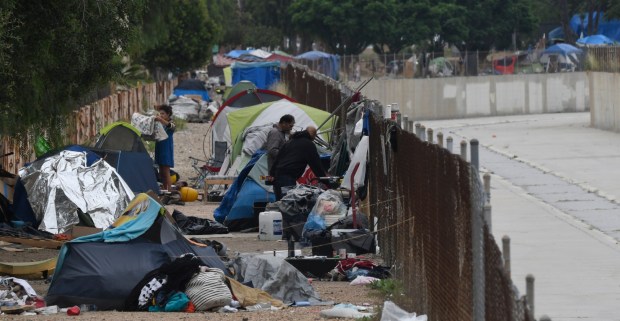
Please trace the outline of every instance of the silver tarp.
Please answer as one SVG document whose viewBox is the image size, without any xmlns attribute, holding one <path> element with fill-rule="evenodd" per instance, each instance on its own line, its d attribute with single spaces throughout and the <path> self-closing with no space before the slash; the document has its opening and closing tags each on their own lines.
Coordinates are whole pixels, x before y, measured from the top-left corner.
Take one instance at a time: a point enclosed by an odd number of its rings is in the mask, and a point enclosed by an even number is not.
<svg viewBox="0 0 620 321">
<path fill-rule="evenodd" d="M 29 201 L 36 218 L 40 222 L 39 229 L 54 233 L 63 233 L 79 222 L 78 211 L 88 214 L 92 219 L 96 227 L 106 229 L 122 212 L 134 197 L 133 193 L 114 168 L 101 159 L 88 167 L 85 152 L 63 151 L 58 154 L 35 162 L 25 169 L 25 174 L 22 174 L 21 179 L 26 189 Z"/>
</svg>

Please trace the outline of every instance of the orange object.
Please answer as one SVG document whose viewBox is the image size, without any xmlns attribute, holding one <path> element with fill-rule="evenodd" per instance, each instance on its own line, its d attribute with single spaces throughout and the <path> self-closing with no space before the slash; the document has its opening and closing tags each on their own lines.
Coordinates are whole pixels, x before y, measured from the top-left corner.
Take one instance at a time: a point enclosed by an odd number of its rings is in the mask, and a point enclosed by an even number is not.
<svg viewBox="0 0 620 321">
<path fill-rule="evenodd" d="M 192 202 L 197 200 L 198 196 L 198 194 L 197 190 L 189 187 L 183 187 L 180 189 L 181 201 L 186 202 Z"/>
<path fill-rule="evenodd" d="M 185 310 L 183 311 L 189 313 L 194 313 L 195 311 L 195 305 L 190 301 L 187 306 Z"/>
</svg>

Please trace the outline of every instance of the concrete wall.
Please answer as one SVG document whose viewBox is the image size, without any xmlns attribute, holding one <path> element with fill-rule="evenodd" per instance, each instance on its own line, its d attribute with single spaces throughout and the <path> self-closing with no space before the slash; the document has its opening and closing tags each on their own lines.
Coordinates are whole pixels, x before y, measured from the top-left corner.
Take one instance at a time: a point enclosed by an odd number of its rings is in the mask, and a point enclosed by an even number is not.
<svg viewBox="0 0 620 321">
<path fill-rule="evenodd" d="M 590 88 L 590 94 L 589 101 L 591 117 L 591 126 L 602 129 L 620 132 L 620 73 L 589 72 L 588 77 Z"/>
<path fill-rule="evenodd" d="M 567 73 L 466 77 L 433 78 L 429 79 L 374 79 L 361 91 L 366 97 L 380 101 L 385 105 L 396 103 L 402 115 L 414 120 L 450 119 L 472 117 L 586 111 L 589 107 L 588 79 L 585 72 Z"/>
</svg>

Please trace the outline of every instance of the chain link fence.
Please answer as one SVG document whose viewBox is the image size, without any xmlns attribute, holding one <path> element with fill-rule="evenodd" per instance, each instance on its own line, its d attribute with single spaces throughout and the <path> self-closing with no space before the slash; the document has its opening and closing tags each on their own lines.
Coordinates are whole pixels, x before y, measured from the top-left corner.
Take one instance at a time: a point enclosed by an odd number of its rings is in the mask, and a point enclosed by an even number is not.
<svg viewBox="0 0 620 321">
<path fill-rule="evenodd" d="M 374 113 L 370 120 L 370 140 L 368 172 L 369 178 L 368 207 L 360 209 L 368 213 L 371 221 L 375 220 L 380 253 L 386 264 L 393 267 L 395 277 L 403 282 L 405 295 L 394 298 L 398 304 L 410 311 L 427 315 L 429 320 L 533 321 L 525 297 L 520 297 L 504 267 L 502 255 L 483 218 L 483 207 L 486 196 L 476 169 L 458 155 L 402 129 L 395 121 L 382 119 L 382 105 L 376 101 L 363 100 L 364 108 Z M 290 90 L 289 94 L 300 101 L 332 112 L 351 95 L 354 91 L 310 70 L 307 66 L 290 64 L 282 78 Z"/>
<path fill-rule="evenodd" d="M 384 54 L 366 53 L 359 55 L 350 55 L 340 56 L 339 73 L 339 80 L 346 82 L 358 82 L 371 77 L 378 78 L 430 78 L 441 77 L 501 75 L 587 71 L 620 72 L 620 46 L 612 47 L 583 47 L 581 53 L 572 53 L 565 55 L 547 55 L 540 49 L 535 49 L 523 51 L 476 52 L 461 52 L 449 50 L 442 52 L 433 52 L 422 54 L 403 53 L 399 54 Z M 318 70 L 317 62 L 307 61 L 299 61 L 312 70 Z"/>
</svg>

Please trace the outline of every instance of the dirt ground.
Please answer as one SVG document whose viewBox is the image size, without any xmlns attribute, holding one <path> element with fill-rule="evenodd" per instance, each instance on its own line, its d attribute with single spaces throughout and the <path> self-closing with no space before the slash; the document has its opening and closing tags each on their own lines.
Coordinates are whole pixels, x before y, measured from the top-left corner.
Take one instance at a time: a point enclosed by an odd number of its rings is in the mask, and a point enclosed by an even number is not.
<svg viewBox="0 0 620 321">
<path fill-rule="evenodd" d="M 288 308 L 278 311 L 245 312 L 231 313 L 161 313 L 104 311 L 86 312 L 74 318 L 85 320 L 129 320 L 134 321 L 145 320 L 204 320 L 221 321 L 244 320 L 250 321 L 257 320 L 292 320 L 301 321 L 320 320 L 319 312 L 330 307 L 328 306 Z M 200 124 L 188 123 L 185 129 L 175 133 L 175 170 L 180 173 L 182 178 L 194 175 L 189 158 L 191 156 L 203 159 L 202 143 L 208 124 Z M 312 280 L 312 284 L 317 292 L 324 301 L 333 301 L 337 303 L 347 303 L 375 306 L 383 302 L 377 296 L 372 294 L 368 287 L 360 286 L 353 286 L 346 282 Z M 287 250 L 287 244 L 282 241 L 264 241 L 258 240 L 258 233 L 231 233 L 227 235 L 209 235 L 208 238 L 223 243 L 227 248 L 228 257 L 232 257 L 237 253 L 262 253 L 266 251 L 281 250 Z M 54 250 L 35 248 L 4 243 L 0 245 L 0 262 L 32 262 L 52 258 L 58 256 L 58 251 Z M 170 205 L 166 207 L 169 212 L 177 209 L 186 215 L 213 219 L 213 212 L 217 206 L 213 204 L 204 205 L 198 201 L 179 205 Z M 2 320 L 65 320 L 69 317 L 64 312 L 53 315 L 26 316 L 14 315 L 2 315 Z M 26 279 L 39 295 L 45 296 L 49 286 L 48 282 L 39 275 Z M 310 252 L 306 249 L 304 253 Z"/>
</svg>

